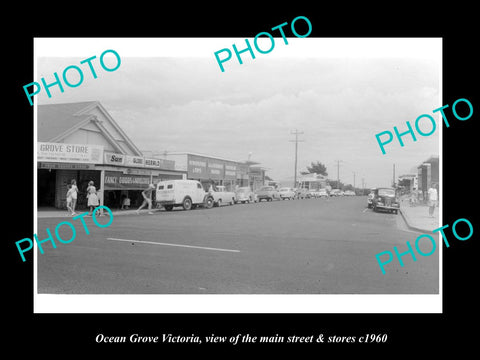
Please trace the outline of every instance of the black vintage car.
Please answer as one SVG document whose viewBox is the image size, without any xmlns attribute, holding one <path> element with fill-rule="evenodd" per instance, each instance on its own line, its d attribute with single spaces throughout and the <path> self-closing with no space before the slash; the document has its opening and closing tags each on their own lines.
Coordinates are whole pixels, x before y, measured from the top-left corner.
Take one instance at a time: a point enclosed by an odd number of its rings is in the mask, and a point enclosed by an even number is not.
<svg viewBox="0 0 480 360">
<path fill-rule="evenodd" d="M 399 201 L 396 195 L 396 190 L 392 188 L 378 188 L 374 190 L 374 195 L 372 201 L 372 206 L 374 211 L 385 210 L 397 214 L 399 209 Z"/>
</svg>

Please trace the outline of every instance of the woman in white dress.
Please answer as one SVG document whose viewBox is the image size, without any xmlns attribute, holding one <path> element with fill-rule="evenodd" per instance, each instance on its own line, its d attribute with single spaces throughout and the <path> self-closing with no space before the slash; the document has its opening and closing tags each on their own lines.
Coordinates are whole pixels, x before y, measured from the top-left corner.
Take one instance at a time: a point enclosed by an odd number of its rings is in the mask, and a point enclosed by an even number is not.
<svg viewBox="0 0 480 360">
<path fill-rule="evenodd" d="M 78 188 L 76 184 L 76 180 L 72 179 L 71 182 L 71 186 L 72 192 L 71 194 L 72 202 L 71 204 L 72 216 L 76 214 L 75 210 L 76 206 L 78 190 Z"/>
<path fill-rule="evenodd" d="M 89 208 L 89 214 L 87 215 L 91 216 L 94 209 L 96 207 L 99 205 L 99 202 L 96 189 L 92 180 L 88 184 L 87 191 L 86 189 L 87 194 L 87 198 L 88 200 L 87 205 Z"/>
</svg>

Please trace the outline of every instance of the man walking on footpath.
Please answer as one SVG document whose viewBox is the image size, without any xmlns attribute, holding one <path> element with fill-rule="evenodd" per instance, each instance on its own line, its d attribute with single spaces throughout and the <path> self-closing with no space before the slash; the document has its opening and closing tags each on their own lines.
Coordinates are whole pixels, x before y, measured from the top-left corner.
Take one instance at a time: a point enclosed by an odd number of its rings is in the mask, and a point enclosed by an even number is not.
<svg viewBox="0 0 480 360">
<path fill-rule="evenodd" d="M 148 214 L 155 214 L 151 211 L 152 205 L 152 195 L 153 189 L 156 187 L 152 184 L 150 184 L 148 188 L 141 192 L 144 199 L 143 203 L 142 204 L 136 211 L 137 214 L 139 214 L 140 210 L 146 206 L 148 205 Z"/>
<path fill-rule="evenodd" d="M 429 215 L 432 217 L 434 217 L 435 206 L 436 207 L 438 203 L 438 193 L 436 188 L 436 184 L 432 183 L 430 188 L 428 190 L 428 197 Z"/>
</svg>

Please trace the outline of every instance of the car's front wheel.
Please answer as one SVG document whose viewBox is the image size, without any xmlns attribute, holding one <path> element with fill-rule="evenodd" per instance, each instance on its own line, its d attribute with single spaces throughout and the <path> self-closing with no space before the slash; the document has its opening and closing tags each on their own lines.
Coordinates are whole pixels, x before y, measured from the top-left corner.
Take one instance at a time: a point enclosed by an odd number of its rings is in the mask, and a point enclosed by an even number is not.
<svg viewBox="0 0 480 360">
<path fill-rule="evenodd" d="M 207 209 L 211 209 L 213 207 L 214 201 L 212 197 L 210 196 L 206 198 L 204 202 L 204 207 Z"/>
</svg>

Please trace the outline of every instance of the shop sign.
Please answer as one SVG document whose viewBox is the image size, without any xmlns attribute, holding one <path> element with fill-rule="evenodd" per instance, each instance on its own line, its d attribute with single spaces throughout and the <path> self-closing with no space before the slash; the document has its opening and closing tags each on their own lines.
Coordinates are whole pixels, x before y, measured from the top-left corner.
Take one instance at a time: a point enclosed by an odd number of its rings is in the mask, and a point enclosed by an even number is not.
<svg viewBox="0 0 480 360">
<path fill-rule="evenodd" d="M 175 162 L 171 160 L 148 158 L 141 157 L 122 154 L 117 153 L 105 152 L 104 159 L 105 164 L 121 166 L 142 167 L 156 169 L 174 170 Z"/>
<path fill-rule="evenodd" d="M 224 164 L 211 161 L 210 160 L 207 164 L 207 175 L 213 179 L 223 179 L 224 175 Z"/>
<path fill-rule="evenodd" d="M 104 162 L 105 164 L 118 165 L 125 165 L 125 155 L 121 154 L 106 152 L 104 154 Z"/>
<path fill-rule="evenodd" d="M 125 165 L 128 166 L 139 167 L 143 167 L 144 165 L 144 158 L 142 157 L 135 156 L 125 155 Z"/>
<path fill-rule="evenodd" d="M 225 179 L 229 179 L 233 180 L 237 178 L 237 166 L 232 164 L 225 164 Z"/>
<path fill-rule="evenodd" d="M 204 178 L 206 175 L 206 168 L 207 164 L 205 160 L 198 159 L 194 158 L 190 158 L 188 161 L 187 171 L 189 177 L 198 178 Z"/>
<path fill-rule="evenodd" d="M 59 163 L 43 162 L 39 162 L 38 164 L 38 168 L 41 169 L 59 169 L 80 170 L 84 170 L 93 169 L 96 167 L 92 164 L 86 164 L 64 163 Z"/>
<path fill-rule="evenodd" d="M 104 179 L 104 186 L 106 190 L 119 189 L 143 189 L 147 187 L 150 183 L 150 176 L 134 175 L 130 175 L 117 172 L 106 171 Z"/>
<path fill-rule="evenodd" d="M 144 166 L 150 168 L 158 168 L 163 169 L 174 170 L 175 164 L 176 163 L 172 160 L 158 159 L 152 158 L 145 158 L 144 161 Z"/>
<path fill-rule="evenodd" d="M 98 145 L 76 144 L 59 143 L 37 142 L 37 161 L 50 162 L 84 163 L 98 164 L 102 163 L 103 151 L 103 146 Z"/>
</svg>

